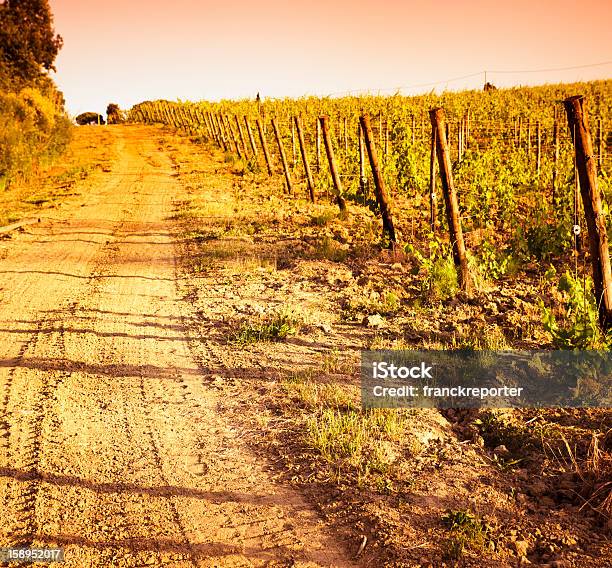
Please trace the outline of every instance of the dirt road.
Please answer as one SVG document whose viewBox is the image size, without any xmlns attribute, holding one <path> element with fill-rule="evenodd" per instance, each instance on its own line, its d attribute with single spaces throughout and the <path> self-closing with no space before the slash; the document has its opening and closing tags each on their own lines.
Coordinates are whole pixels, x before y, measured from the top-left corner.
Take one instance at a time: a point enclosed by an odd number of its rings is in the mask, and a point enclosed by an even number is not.
<svg viewBox="0 0 612 568">
<path fill-rule="evenodd" d="M 83 200 L 62 207 L 4 245 L 0 271 L 0 546 L 65 547 L 66 567 L 153 566 L 350 566 L 349 555 L 298 493 L 272 480 L 271 468 L 247 450 L 238 432 L 217 410 L 217 395 L 207 389 L 189 348 L 190 305 L 180 294 L 172 208 L 184 191 L 176 177 L 171 160 L 158 143 L 158 131 L 140 126 L 114 129 L 117 159 L 111 172 L 97 172 L 82 183 Z"/>
</svg>

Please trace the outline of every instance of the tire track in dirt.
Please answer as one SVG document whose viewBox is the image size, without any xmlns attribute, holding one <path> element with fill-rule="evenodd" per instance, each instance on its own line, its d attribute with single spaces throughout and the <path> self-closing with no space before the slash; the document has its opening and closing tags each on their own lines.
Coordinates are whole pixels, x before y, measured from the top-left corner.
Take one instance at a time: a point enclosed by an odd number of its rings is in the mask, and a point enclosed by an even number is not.
<svg viewBox="0 0 612 568">
<path fill-rule="evenodd" d="M 65 331 L 62 320 L 56 321 L 53 316 L 56 310 L 41 310 L 37 318 L 16 320 L 20 324 L 32 324 L 34 329 L 19 333 L 28 334 L 22 342 L 16 357 L 2 360 L 2 368 L 9 369 L 3 381 L 4 392 L 1 414 L 2 442 L 0 456 L 2 460 L 0 475 L 7 480 L 6 491 L 2 491 L 4 506 L 9 515 L 3 524 L 1 533 L 7 536 L 7 544 L 13 546 L 32 546 L 38 529 L 37 507 L 45 475 L 42 463 L 42 455 L 45 448 L 58 443 L 54 436 L 60 424 L 56 411 L 59 391 L 70 372 L 59 369 L 40 370 L 31 365 L 31 361 L 41 360 L 48 353 L 52 353 L 56 362 L 66 358 Z M 57 272 L 38 270 L 36 264 L 27 267 L 20 263 L 22 270 L 4 270 L 2 274 L 10 274 L 13 279 L 20 279 L 12 291 L 12 298 L 21 298 L 21 307 L 37 302 L 44 306 L 47 299 L 57 299 L 55 292 L 70 275 L 85 279 L 84 275 L 63 273 L 61 267 L 74 253 L 61 247 L 49 255 L 58 267 Z M 45 277 L 45 293 L 41 298 L 36 278 L 19 278 L 19 274 L 52 274 L 56 276 L 51 282 Z M 34 238 L 28 243 L 31 250 L 41 243 L 53 242 L 46 239 Z M 65 311 L 72 312 L 76 306 L 75 301 L 69 301 Z M 82 260 L 87 261 L 87 255 Z"/>
<path fill-rule="evenodd" d="M 28 290 L 24 297 L 11 296 L 9 306 L 0 310 L 0 343 L 10 355 L 0 366 L 0 382 L 12 388 L 0 403 L 27 413 L 27 428 L 5 409 L 3 432 L 11 432 L 11 447 L 0 451 L 0 494 L 5 507 L 0 514 L 0 546 L 18 540 L 29 545 L 65 546 L 67 568 L 122 566 L 224 567 L 253 566 L 353 566 L 302 497 L 271 480 L 268 467 L 247 450 L 240 433 L 218 413 L 218 396 L 207 388 L 189 347 L 190 310 L 182 308 L 176 266 L 175 227 L 169 219 L 173 201 L 182 197 L 169 157 L 157 150 L 157 130 L 130 126 L 116 130 L 117 144 L 124 149 L 108 182 L 90 188 L 87 207 L 75 210 L 73 218 L 41 226 L 10 254 L 0 273 L 0 285 Z M 14 336 L 26 340 L 12 355 Z"/>
</svg>

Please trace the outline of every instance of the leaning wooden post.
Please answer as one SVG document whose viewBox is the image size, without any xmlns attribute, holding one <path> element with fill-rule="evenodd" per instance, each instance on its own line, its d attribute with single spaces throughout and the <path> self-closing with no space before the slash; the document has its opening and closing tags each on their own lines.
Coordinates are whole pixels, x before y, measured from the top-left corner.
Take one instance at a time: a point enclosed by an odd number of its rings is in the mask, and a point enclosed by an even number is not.
<svg viewBox="0 0 612 568">
<path fill-rule="evenodd" d="M 436 130 L 432 125 L 430 157 L 430 183 L 429 187 L 430 191 L 430 225 L 432 233 L 435 233 L 437 212 L 436 205 L 436 134 Z"/>
<path fill-rule="evenodd" d="M 222 146 L 224 151 L 226 152 L 229 150 L 229 146 L 227 140 L 226 142 L 226 138 L 219 115 L 215 114 L 216 115 L 213 115 L 215 119 L 219 133 Z"/>
<path fill-rule="evenodd" d="M 249 121 L 247 116 L 244 116 L 244 121 L 245 125 L 249 138 L 250 145 L 254 156 L 257 161 L 258 156 L 258 152 L 254 137 L 252 131 Z"/>
<path fill-rule="evenodd" d="M 377 201 L 380 209 L 383 222 L 383 231 L 389 238 L 391 248 L 395 248 L 396 238 L 392 215 L 391 205 L 387 193 L 382 174 L 380 169 L 372 132 L 371 128 L 369 115 L 365 114 L 360 117 L 360 122 L 369 159 L 374 179 L 374 183 Z"/>
<path fill-rule="evenodd" d="M 203 112 L 202 117 L 206 125 L 209 135 L 209 140 L 214 140 L 216 143 L 216 138 L 211 124 L 207 113 Z"/>
<path fill-rule="evenodd" d="M 576 163 L 580 184 L 580 189 L 587 225 L 595 295 L 598 307 L 600 324 L 604 330 L 612 329 L 612 277 L 605 217 L 603 213 L 600 193 L 597 183 L 597 171 L 596 162 L 593 152 L 593 144 L 588 125 L 588 115 L 584 96 L 579 95 L 568 98 L 564 102 L 569 127 L 575 150 Z"/>
<path fill-rule="evenodd" d="M 212 112 L 209 111 L 207 114 L 209 122 L 210 122 L 213 134 L 213 137 L 218 146 L 221 148 L 221 143 L 217 128 L 212 115 Z"/>
<path fill-rule="evenodd" d="M 228 115 L 226 115 L 225 118 L 227 129 L 229 130 L 230 134 L 232 140 L 237 154 L 240 159 L 244 158 L 243 157 L 238 138 L 234 130 L 230 119 Z"/>
<path fill-rule="evenodd" d="M 472 287 L 472 283 L 468 268 L 468 264 L 461 224 L 457 197 L 452 177 L 452 167 L 448 149 L 444 124 L 444 110 L 440 108 L 430 109 L 430 117 L 436 140 L 436 150 L 445 202 L 448 223 L 453 250 L 453 257 L 458 275 L 459 284 L 462 290 L 470 292 Z"/>
<path fill-rule="evenodd" d="M 242 148 L 243 148 L 244 157 L 248 160 L 248 152 L 246 143 L 242 126 L 239 119 L 237 115 L 234 116 L 237 127 Z"/>
<path fill-rule="evenodd" d="M 297 116 L 294 117 L 295 131 L 296 129 L 302 159 L 306 175 L 308 189 L 311 202 L 315 203 L 314 183 L 310 166 L 308 159 L 302 128 L 301 119 Z"/>
<path fill-rule="evenodd" d="M 365 158 L 364 151 L 363 130 L 360 123 L 358 129 L 359 156 L 359 184 L 360 190 L 364 198 L 364 204 L 366 197 L 366 184 L 367 182 L 365 170 Z"/>
<path fill-rule="evenodd" d="M 263 129 L 261 121 L 258 117 L 256 123 L 264 156 L 268 171 L 270 177 L 273 175 L 273 170 L 267 144 L 266 138 Z"/>
<path fill-rule="evenodd" d="M 276 119 L 272 117 L 271 121 L 273 129 L 277 143 L 285 176 L 287 188 L 287 191 L 290 195 L 293 192 L 292 183 L 283 143 L 281 137 Z"/>
<path fill-rule="evenodd" d="M 330 171 L 334 185 L 336 200 L 340 210 L 343 213 L 346 209 L 346 204 L 342 196 L 343 190 L 336 163 L 330 135 L 328 122 L 329 118 L 326 116 L 320 116 L 319 120 L 321 128 L 321 132 L 326 150 Z"/>
</svg>

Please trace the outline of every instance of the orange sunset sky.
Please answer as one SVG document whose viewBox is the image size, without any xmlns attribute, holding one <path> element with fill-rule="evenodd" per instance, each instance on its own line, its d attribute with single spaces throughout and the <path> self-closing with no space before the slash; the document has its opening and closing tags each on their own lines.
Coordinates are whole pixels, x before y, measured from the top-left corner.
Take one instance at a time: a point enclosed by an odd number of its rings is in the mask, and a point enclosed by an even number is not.
<svg viewBox="0 0 612 568">
<path fill-rule="evenodd" d="M 149 0 L 50 0 L 57 32 L 64 37 L 64 46 L 57 60 L 55 78 L 66 96 L 69 112 L 104 111 L 110 101 L 127 108 L 143 100 L 159 98 L 189 100 L 254 97 L 258 91 L 264 97 L 338 94 L 347 91 L 393 93 L 400 86 L 404 95 L 443 89 L 482 88 L 485 69 L 489 80 L 498 86 L 612 78 L 612 0 L 514 0 L 505 2 L 490 0 L 306 0 L 222 0 Z M 525 71 L 603 63 L 609 64 L 574 69 L 532 72 Z"/>
</svg>

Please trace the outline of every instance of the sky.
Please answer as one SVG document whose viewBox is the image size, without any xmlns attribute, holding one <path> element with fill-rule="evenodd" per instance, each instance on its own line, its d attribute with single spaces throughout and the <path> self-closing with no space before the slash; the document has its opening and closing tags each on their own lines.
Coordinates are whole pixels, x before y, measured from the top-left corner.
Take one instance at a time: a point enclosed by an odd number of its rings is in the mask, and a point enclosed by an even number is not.
<svg viewBox="0 0 612 568">
<path fill-rule="evenodd" d="M 50 0 L 56 30 L 65 40 L 56 62 L 57 72 L 53 75 L 66 97 L 69 112 L 104 111 L 111 101 L 126 109 L 146 99 L 217 100 L 226 98 L 287 97 L 338 95 L 349 92 L 392 94 L 400 88 L 403 94 L 482 87 L 487 69 L 487 79 L 498 87 L 612 78 L 612 0 L 601 0 L 148 0 Z M 544 70 L 602 63 L 606 65 L 551 71 Z"/>
</svg>

